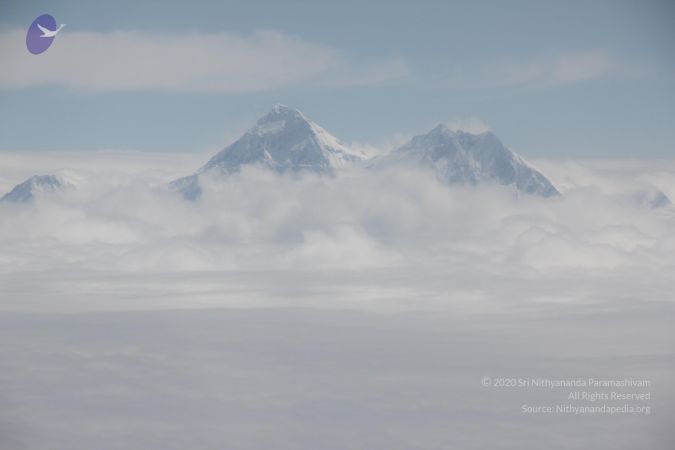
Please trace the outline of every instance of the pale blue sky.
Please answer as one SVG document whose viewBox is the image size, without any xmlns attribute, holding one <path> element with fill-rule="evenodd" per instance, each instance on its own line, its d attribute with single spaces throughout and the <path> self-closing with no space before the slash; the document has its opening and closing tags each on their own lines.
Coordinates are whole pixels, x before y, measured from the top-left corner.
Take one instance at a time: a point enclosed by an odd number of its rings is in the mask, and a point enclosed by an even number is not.
<svg viewBox="0 0 675 450">
<path fill-rule="evenodd" d="M 671 158 L 675 156 L 675 8 L 670 1 L 543 2 L 539 1 L 418 2 L 308 1 L 186 2 L 122 0 L 113 2 L 1 0 L 0 5 L 0 151 L 67 149 L 110 149 L 192 151 L 216 150 L 230 142 L 276 102 L 294 106 L 344 141 L 383 146 L 409 135 L 423 133 L 438 123 L 472 124 L 485 123 L 510 147 L 530 157 L 588 158 Z M 28 59 L 17 37 L 38 15 L 48 12 L 67 25 L 47 53 Z M 147 69 L 136 69 L 141 60 Z"/>
</svg>

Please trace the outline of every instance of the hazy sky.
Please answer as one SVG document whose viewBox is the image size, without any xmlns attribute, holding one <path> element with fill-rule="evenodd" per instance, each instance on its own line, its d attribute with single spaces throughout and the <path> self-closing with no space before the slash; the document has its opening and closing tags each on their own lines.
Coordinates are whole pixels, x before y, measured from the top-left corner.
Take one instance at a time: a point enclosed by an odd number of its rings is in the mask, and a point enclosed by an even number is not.
<svg viewBox="0 0 675 450">
<path fill-rule="evenodd" d="M 1 0 L 0 11 L 0 151 L 126 149 L 140 150 L 215 151 L 237 137 L 277 101 L 297 108 L 346 142 L 387 146 L 446 121 L 470 128 L 487 124 L 512 148 L 528 156 L 572 158 L 671 158 L 675 153 L 675 6 L 669 1 L 521 2 L 249 1 L 245 2 L 197 1 L 186 2 L 121 0 L 113 2 Z M 67 25 L 47 52 L 39 56 L 29 55 L 24 46 L 25 30 L 35 17 L 46 12 Z"/>
</svg>

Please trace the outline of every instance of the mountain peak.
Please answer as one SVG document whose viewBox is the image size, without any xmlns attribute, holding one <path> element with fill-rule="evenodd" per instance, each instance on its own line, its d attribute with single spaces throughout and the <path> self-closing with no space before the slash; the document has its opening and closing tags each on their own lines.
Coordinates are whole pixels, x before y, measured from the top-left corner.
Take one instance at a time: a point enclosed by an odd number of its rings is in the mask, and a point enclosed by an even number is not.
<svg viewBox="0 0 675 450">
<path fill-rule="evenodd" d="M 280 103 L 275 103 L 272 107 L 270 111 L 270 114 L 285 114 L 302 115 L 299 111 L 288 106 Z"/>
<path fill-rule="evenodd" d="M 275 104 L 268 113 L 259 119 L 257 123 L 263 123 L 265 122 L 283 119 L 294 120 L 298 120 L 308 122 L 310 121 L 298 110 L 294 109 L 282 104 Z"/>
<path fill-rule="evenodd" d="M 489 131 L 476 134 L 460 130 L 454 131 L 441 123 L 426 134 L 413 137 L 410 141 L 379 161 L 377 165 L 403 164 L 431 168 L 439 179 L 450 184 L 464 184 L 475 185 L 481 183 L 491 183 L 509 186 L 517 192 L 538 195 L 546 197 L 555 196 L 559 194 L 550 181 L 516 154 L 507 148 L 495 134 Z"/>
<path fill-rule="evenodd" d="M 23 202 L 31 201 L 36 195 L 40 195 L 44 193 L 60 191 L 67 188 L 73 188 L 74 184 L 59 175 L 47 174 L 42 175 L 34 175 L 16 186 L 2 197 L 0 201 Z"/>
<path fill-rule="evenodd" d="M 275 104 L 269 112 L 258 120 L 255 125 L 236 141 L 212 157 L 196 174 L 173 182 L 171 186 L 192 198 L 197 197 L 201 191 L 198 185 L 199 174 L 229 174 L 239 172 L 243 166 L 256 166 L 266 168 L 279 173 L 292 172 L 311 172 L 319 174 L 333 174 L 335 170 L 360 161 L 365 157 L 353 151 L 343 143 L 320 126 L 308 119 L 299 111 L 284 105 Z"/>
<path fill-rule="evenodd" d="M 253 135 L 262 136 L 268 134 L 276 134 L 282 132 L 286 132 L 292 128 L 295 133 L 312 133 L 312 123 L 299 111 L 281 104 L 275 104 L 269 112 L 260 118 L 252 128 L 247 131 L 246 135 Z"/>
</svg>

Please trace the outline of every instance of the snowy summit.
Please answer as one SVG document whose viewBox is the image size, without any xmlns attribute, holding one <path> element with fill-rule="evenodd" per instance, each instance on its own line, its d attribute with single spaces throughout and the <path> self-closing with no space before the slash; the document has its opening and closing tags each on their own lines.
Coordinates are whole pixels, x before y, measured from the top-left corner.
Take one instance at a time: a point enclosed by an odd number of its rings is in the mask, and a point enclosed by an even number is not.
<svg viewBox="0 0 675 450">
<path fill-rule="evenodd" d="M 370 166 L 376 168 L 395 166 L 414 167 L 433 170 L 440 181 L 450 184 L 459 184 L 476 185 L 480 183 L 504 185 L 511 188 L 517 193 L 550 197 L 559 195 L 558 191 L 548 179 L 518 155 L 503 145 L 496 135 L 489 131 L 477 134 L 460 131 L 453 131 L 444 125 L 439 125 L 426 134 L 413 137 L 409 142 L 387 155 L 375 159 Z"/>
<path fill-rule="evenodd" d="M 46 175 L 35 175 L 17 185 L 9 192 L 2 197 L 0 201 L 25 202 L 33 200 L 35 196 L 45 193 L 61 191 L 64 189 L 75 187 L 72 183 L 57 175 L 48 174 Z"/>
<path fill-rule="evenodd" d="M 353 151 L 321 127 L 304 116 L 301 112 L 283 105 L 276 105 L 239 139 L 215 155 L 193 175 L 176 180 L 171 183 L 171 187 L 182 192 L 187 198 L 195 198 L 200 195 L 199 176 L 203 174 L 229 174 L 238 172 L 244 165 L 255 165 L 267 168 L 279 173 L 303 171 L 331 175 L 336 170 L 358 162 L 364 159 L 364 155 Z"/>
</svg>

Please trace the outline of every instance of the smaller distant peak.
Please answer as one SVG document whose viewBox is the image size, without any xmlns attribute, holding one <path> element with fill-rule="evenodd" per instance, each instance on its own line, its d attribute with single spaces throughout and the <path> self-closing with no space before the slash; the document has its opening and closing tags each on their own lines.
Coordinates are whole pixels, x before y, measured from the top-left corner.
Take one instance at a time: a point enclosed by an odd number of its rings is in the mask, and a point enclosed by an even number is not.
<svg viewBox="0 0 675 450">
<path fill-rule="evenodd" d="M 36 193 L 54 192 L 62 190 L 75 188 L 75 184 L 58 175 L 48 174 L 41 174 L 39 175 L 34 175 L 14 187 L 11 191 L 0 198 L 0 201 L 25 202 L 33 199 Z"/>
</svg>

